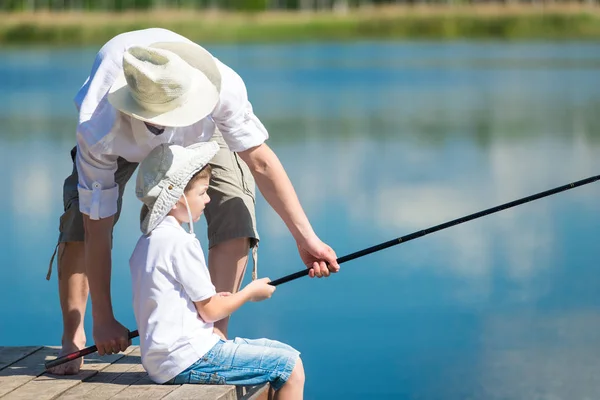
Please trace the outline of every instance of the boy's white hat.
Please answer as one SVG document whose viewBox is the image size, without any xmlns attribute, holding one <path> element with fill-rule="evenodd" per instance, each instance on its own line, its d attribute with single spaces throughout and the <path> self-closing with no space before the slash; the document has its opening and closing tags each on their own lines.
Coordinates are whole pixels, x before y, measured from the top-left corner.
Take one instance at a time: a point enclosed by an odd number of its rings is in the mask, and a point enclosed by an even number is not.
<svg viewBox="0 0 600 400">
<path fill-rule="evenodd" d="M 184 189 L 192 176 L 203 168 L 216 154 L 219 150 L 219 146 L 214 140 L 185 147 L 169 144 L 162 144 L 153 149 L 141 163 L 137 174 L 136 185 L 136 195 L 144 204 L 140 217 L 140 228 L 143 234 L 149 234 L 171 210 L 184 193 Z"/>
<path fill-rule="evenodd" d="M 150 47 L 140 46 L 132 46 L 124 53 L 122 70 L 109 90 L 108 100 L 113 107 L 137 119 L 161 126 L 178 127 L 191 125 L 210 114 L 218 103 L 221 84 L 221 76 L 214 58 L 208 51 L 195 43 L 179 42 L 153 43 Z"/>
</svg>

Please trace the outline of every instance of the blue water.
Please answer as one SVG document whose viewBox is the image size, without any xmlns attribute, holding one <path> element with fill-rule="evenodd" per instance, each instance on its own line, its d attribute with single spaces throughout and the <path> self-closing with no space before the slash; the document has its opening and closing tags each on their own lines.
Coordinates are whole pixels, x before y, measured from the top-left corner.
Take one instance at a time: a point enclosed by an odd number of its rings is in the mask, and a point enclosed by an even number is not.
<svg viewBox="0 0 600 400">
<path fill-rule="evenodd" d="M 208 48 L 245 78 L 253 106 L 271 133 L 269 142 L 285 166 L 316 232 L 337 251 L 339 256 L 505 202 L 600 173 L 600 43 L 400 42 L 391 43 L 213 46 Z M 307 375 L 306 399 L 583 399 L 600 398 L 600 272 L 600 183 L 595 183 L 470 222 L 343 264 L 341 274 L 326 280 L 301 279 L 281 286 L 270 301 L 245 305 L 232 319 L 231 335 L 270 338 L 289 343 L 301 351 Z M 68 152 L 74 144 L 76 113 L 71 99 L 89 72 L 96 49 L 35 49 L 0 49 L 0 187 L 0 253 L 0 345 L 60 344 L 61 322 L 55 272 L 50 282 L 44 280 L 50 255 L 57 240 L 58 219 L 62 211 L 62 182 L 72 168 Z M 139 234 L 137 221 L 139 206 L 129 184 L 122 217 L 115 231 L 112 293 L 117 318 L 131 329 L 135 326 L 127 261 Z M 256 204 L 260 235 L 259 274 L 274 279 L 303 268 L 290 234 L 261 196 Z M 89 307 L 85 326 L 91 341 Z"/>
</svg>

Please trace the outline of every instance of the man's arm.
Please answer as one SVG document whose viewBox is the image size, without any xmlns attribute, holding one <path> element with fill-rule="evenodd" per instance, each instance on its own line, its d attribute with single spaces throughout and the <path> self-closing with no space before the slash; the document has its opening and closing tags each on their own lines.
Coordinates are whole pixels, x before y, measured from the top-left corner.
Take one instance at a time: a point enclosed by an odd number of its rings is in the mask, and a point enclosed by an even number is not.
<svg viewBox="0 0 600 400">
<path fill-rule="evenodd" d="M 85 261 L 89 284 L 92 306 L 92 314 L 95 321 L 105 321 L 111 319 L 113 315 L 110 286 L 111 280 L 111 235 L 114 218 L 113 216 L 97 220 L 93 220 L 87 215 L 83 213 L 83 219 L 85 234 Z"/>
<path fill-rule="evenodd" d="M 320 240 L 313 230 L 301 206 L 291 182 L 278 158 L 268 145 L 264 143 L 260 145 L 238 153 L 250 168 L 260 191 L 267 201 L 282 219 L 290 231 L 297 243 L 300 255 L 306 266 L 313 269 L 308 275 L 312 276 L 328 276 L 330 272 L 339 272 L 339 266 L 336 260 L 336 254 L 331 248 Z"/>
<path fill-rule="evenodd" d="M 220 97 L 219 103 L 213 112 L 212 117 L 231 151 L 237 152 L 250 168 L 259 189 L 265 198 L 282 219 L 296 240 L 300 256 L 307 267 L 311 269 L 309 276 L 328 276 L 330 272 L 337 272 L 339 268 L 334 251 L 320 240 L 314 232 L 301 206 L 291 183 L 280 161 L 270 148 L 264 143 L 269 137 L 267 130 L 254 113 L 249 101 L 245 84 L 239 75 L 225 64 L 217 61 L 222 77 Z"/>
<path fill-rule="evenodd" d="M 93 336 L 99 355 L 115 353 L 126 350 L 130 343 L 128 336 L 128 330 L 114 318 L 111 297 L 111 239 L 114 216 L 101 219 L 94 220 L 84 213 L 83 219 L 85 234 L 84 244 L 85 252 L 85 263 L 92 305 L 93 327 Z"/>
<path fill-rule="evenodd" d="M 262 194 L 268 202 L 283 220 L 297 242 L 303 242 L 315 234 L 301 206 L 291 182 L 288 177 L 279 159 L 267 144 L 263 144 L 242 152 L 238 153 L 249 167 Z"/>
<path fill-rule="evenodd" d="M 130 342 L 127 329 L 115 320 L 112 307 L 110 286 L 111 278 L 111 254 L 112 228 L 117 208 L 119 191 L 114 179 L 114 174 L 118 167 L 117 156 L 100 154 L 88 144 L 87 135 L 78 131 L 77 140 L 78 146 L 75 160 L 78 176 L 79 208 L 83 216 L 84 236 L 85 267 L 92 304 L 93 328 L 93 336 L 99 355 L 115 353 L 125 350 Z"/>
</svg>

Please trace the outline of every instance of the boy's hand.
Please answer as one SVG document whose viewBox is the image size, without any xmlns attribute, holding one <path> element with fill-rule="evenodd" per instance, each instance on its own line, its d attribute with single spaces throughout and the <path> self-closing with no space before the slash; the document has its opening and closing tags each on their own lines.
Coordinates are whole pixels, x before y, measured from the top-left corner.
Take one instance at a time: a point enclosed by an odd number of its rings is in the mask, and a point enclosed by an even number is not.
<svg viewBox="0 0 600 400">
<path fill-rule="evenodd" d="M 269 284 L 271 280 L 268 278 L 256 279 L 258 280 L 253 281 L 245 287 L 249 294 L 249 301 L 256 302 L 264 300 L 270 298 L 274 291 L 275 291 L 276 287 Z"/>
<path fill-rule="evenodd" d="M 227 297 L 232 295 L 232 293 L 230 292 L 220 292 L 215 294 L 218 296 L 223 297 Z"/>
</svg>

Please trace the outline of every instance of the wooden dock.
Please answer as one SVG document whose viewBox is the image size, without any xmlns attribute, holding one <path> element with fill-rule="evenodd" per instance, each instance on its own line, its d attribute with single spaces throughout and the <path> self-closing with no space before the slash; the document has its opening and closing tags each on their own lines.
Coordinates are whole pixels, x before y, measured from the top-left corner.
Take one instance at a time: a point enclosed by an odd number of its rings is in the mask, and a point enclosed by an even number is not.
<svg viewBox="0 0 600 400">
<path fill-rule="evenodd" d="M 58 376 L 45 373 L 44 362 L 57 358 L 59 347 L 45 346 L 31 346 L 27 347 L 0 347 L 0 400 L 14 400 L 33 399 L 37 400 L 72 399 L 192 399 L 215 400 L 266 400 L 268 396 L 268 385 L 249 387 L 239 387 L 228 385 L 157 385 L 151 381 L 142 367 L 139 346 L 130 346 L 125 352 L 101 357 L 96 354 L 86 356 L 81 372 L 73 376 Z"/>
</svg>

